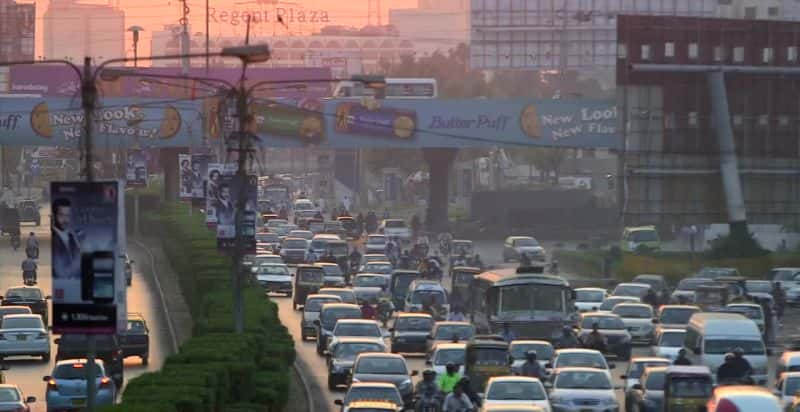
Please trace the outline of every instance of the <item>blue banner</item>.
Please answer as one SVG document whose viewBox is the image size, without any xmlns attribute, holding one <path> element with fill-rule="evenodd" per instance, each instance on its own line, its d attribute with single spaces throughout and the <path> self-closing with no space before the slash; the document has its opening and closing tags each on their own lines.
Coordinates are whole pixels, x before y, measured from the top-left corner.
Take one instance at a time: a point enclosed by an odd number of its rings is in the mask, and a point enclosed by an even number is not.
<svg viewBox="0 0 800 412">
<path fill-rule="evenodd" d="M 200 103 L 150 99 L 102 98 L 101 107 L 94 112 L 94 144 L 127 147 L 178 147 L 197 146 L 203 144 L 203 135 Z M 61 98 L 44 98 L 10 97 L 0 99 L 0 144 L 11 145 L 78 147 L 83 133 L 83 114 L 79 99 Z"/>
</svg>

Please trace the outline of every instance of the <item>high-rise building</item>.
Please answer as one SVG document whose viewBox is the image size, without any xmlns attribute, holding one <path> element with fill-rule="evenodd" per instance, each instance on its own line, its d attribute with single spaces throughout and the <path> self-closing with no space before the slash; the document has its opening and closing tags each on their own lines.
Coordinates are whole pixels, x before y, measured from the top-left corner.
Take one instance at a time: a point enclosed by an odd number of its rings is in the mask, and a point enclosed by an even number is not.
<svg viewBox="0 0 800 412">
<path fill-rule="evenodd" d="M 396 28 L 400 35 L 408 38 L 414 41 L 417 53 L 423 55 L 430 54 L 437 51 L 444 52 L 457 46 L 461 43 L 467 43 L 469 39 L 469 0 L 418 0 L 418 7 L 411 9 L 389 9 L 389 23 Z"/>
<path fill-rule="evenodd" d="M 22 4 L 18 3 L 13 0 L 0 0 L 0 61 L 8 61 L 31 60 L 34 58 L 35 13 L 35 4 Z"/>
<path fill-rule="evenodd" d="M 90 57 L 99 62 L 115 58 L 125 57 L 125 16 L 123 11 L 113 6 L 98 4 L 88 4 L 80 3 L 75 0 L 51 0 L 43 18 L 44 50 L 44 57 L 54 59 L 66 59 L 78 63 L 82 62 L 84 57 Z"/>
</svg>

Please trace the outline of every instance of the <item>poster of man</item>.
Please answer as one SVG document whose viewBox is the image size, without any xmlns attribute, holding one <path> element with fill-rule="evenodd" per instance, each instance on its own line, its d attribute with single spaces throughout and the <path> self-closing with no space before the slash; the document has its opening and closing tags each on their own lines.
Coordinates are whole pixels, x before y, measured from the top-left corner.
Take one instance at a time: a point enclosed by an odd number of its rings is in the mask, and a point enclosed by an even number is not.
<svg viewBox="0 0 800 412">
<path fill-rule="evenodd" d="M 147 187 L 147 164 L 146 153 L 142 150 L 136 149 L 132 149 L 127 151 L 126 183 L 128 187 Z"/>
<path fill-rule="evenodd" d="M 215 206 L 217 215 L 217 240 L 219 250 L 228 251 L 235 249 L 236 231 L 236 205 L 243 190 L 246 194 L 243 218 L 242 234 L 244 239 L 244 250 L 255 252 L 255 224 L 257 193 L 257 176 L 245 176 L 243 180 L 239 175 L 231 175 L 225 174 L 222 178 L 219 195 Z"/>
<path fill-rule="evenodd" d="M 187 154 L 179 154 L 179 177 L 180 181 L 179 190 L 179 198 L 182 200 L 188 200 L 192 199 L 192 178 L 191 155 Z"/>
<path fill-rule="evenodd" d="M 208 166 L 211 159 L 209 155 L 201 154 L 196 154 L 191 156 L 191 196 L 193 203 L 199 206 L 204 206 L 205 202 L 205 191 L 204 182 L 208 174 Z"/>
<path fill-rule="evenodd" d="M 216 206 L 220 191 L 220 187 L 222 180 L 223 164 L 215 163 L 209 163 L 207 167 L 207 172 L 204 180 L 205 192 L 205 201 L 206 223 L 209 228 L 214 228 L 217 224 L 217 217 Z"/>
<path fill-rule="evenodd" d="M 51 232 L 52 286 L 54 331 L 64 331 L 63 326 L 69 328 L 77 304 L 88 308 L 78 312 L 84 314 L 101 309 L 94 300 L 98 291 L 105 291 L 105 296 L 110 296 L 109 304 L 114 300 L 113 287 L 115 267 L 118 255 L 118 229 L 120 208 L 119 201 L 119 185 L 117 181 L 105 182 L 51 182 Z M 97 275 L 92 278 L 95 283 L 84 285 L 88 280 L 85 275 L 86 269 L 97 270 L 98 265 L 104 267 L 111 266 L 105 271 L 111 275 L 102 282 L 97 282 Z M 108 316 L 114 318 L 115 309 L 109 309 Z M 110 286 L 112 293 L 106 293 Z M 93 265 L 90 269 L 84 265 Z"/>
</svg>

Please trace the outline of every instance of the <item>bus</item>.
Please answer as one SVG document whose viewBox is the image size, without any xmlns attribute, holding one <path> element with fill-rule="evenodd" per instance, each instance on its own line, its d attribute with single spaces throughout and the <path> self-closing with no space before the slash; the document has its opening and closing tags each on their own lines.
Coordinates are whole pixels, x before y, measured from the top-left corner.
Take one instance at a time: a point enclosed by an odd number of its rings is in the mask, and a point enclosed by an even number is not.
<svg viewBox="0 0 800 412">
<path fill-rule="evenodd" d="M 554 341 L 560 337 L 564 326 L 572 326 L 577 319 L 577 313 L 575 307 L 575 295 L 568 282 L 562 277 L 544 274 L 544 265 L 532 267 L 523 267 L 516 269 L 497 269 L 474 276 L 469 310 L 471 319 L 479 334 L 502 334 L 504 325 L 508 324 L 516 339 L 537 339 Z"/>
<path fill-rule="evenodd" d="M 268 202 L 275 212 L 282 206 L 291 207 L 292 197 L 291 188 L 288 181 L 270 176 L 263 176 L 258 178 L 258 198 L 259 202 Z"/>
<path fill-rule="evenodd" d="M 385 94 L 384 99 L 434 99 L 438 97 L 438 91 L 436 79 L 430 78 L 386 78 Z M 338 82 L 334 92 L 333 97 L 343 99 L 375 96 L 375 89 L 367 87 L 362 82 L 347 80 Z"/>
</svg>

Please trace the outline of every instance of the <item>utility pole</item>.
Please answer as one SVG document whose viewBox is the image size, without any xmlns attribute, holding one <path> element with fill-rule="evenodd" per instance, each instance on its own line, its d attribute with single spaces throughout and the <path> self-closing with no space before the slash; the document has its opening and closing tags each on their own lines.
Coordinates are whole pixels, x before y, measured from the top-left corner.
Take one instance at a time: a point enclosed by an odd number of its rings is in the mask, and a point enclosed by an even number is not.
<svg viewBox="0 0 800 412">
<path fill-rule="evenodd" d="M 205 0 L 205 51 L 206 55 L 205 60 L 206 75 L 210 74 L 209 73 L 210 67 L 210 33 L 209 10 L 209 0 Z"/>
<path fill-rule="evenodd" d="M 134 67 L 138 67 L 138 48 L 139 36 L 139 32 L 145 30 L 139 26 L 131 26 L 128 31 L 132 32 L 133 40 L 133 47 L 134 57 L 133 64 L 134 62 Z"/>
<path fill-rule="evenodd" d="M 188 30 L 188 14 L 190 13 L 190 9 L 187 3 L 187 0 L 180 0 L 182 5 L 182 16 L 179 21 L 182 27 L 181 36 L 182 75 L 189 75 L 190 61 L 188 56 L 190 52 L 190 42 Z"/>
</svg>

